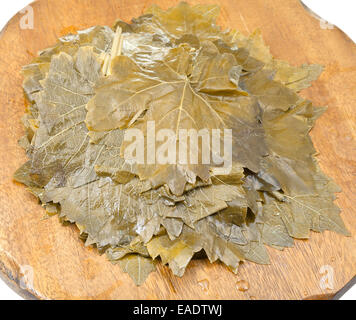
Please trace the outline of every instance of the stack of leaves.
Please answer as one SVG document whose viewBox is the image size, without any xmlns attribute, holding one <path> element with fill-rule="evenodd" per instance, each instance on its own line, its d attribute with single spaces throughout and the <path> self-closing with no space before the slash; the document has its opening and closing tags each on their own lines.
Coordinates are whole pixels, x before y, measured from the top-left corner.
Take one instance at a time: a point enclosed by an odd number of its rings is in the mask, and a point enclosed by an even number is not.
<svg viewBox="0 0 356 320">
<path fill-rule="evenodd" d="M 15 173 L 15 179 L 24 184 L 38 197 L 49 215 L 59 214 L 61 220 L 77 224 L 86 245 L 94 245 L 114 263 L 118 263 L 139 286 L 155 267 L 154 261 L 159 258 L 178 276 L 182 276 L 188 264 L 195 254 L 202 251 L 212 263 L 219 260 L 236 273 L 240 262 L 245 260 L 268 265 L 269 260 L 265 245 L 278 249 L 293 246 L 293 238 L 308 239 L 311 231 L 331 230 L 348 235 L 337 208 L 333 203 L 338 187 L 322 173 L 315 158 L 315 150 L 308 134 L 316 120 L 325 110 L 298 96 L 299 91 L 309 86 L 323 72 L 320 65 L 293 66 L 272 57 L 259 32 L 246 36 L 236 31 L 224 31 L 215 24 L 219 7 L 204 5 L 191 6 L 181 2 L 177 7 L 164 11 L 155 6 L 129 24 L 119 20 L 112 28 L 98 26 L 61 38 L 55 46 L 40 53 L 33 63 L 23 68 L 24 88 L 29 104 L 23 119 L 27 134 L 19 141 L 30 159 Z M 145 133 L 153 121 L 156 130 L 169 129 L 176 132 L 180 129 L 232 129 L 232 169 L 226 174 L 215 166 L 206 164 L 142 163 L 127 161 L 124 155 L 129 147 L 124 136 L 127 129 L 138 129 Z M 153 154 L 155 146 L 145 143 L 142 152 Z"/>
</svg>

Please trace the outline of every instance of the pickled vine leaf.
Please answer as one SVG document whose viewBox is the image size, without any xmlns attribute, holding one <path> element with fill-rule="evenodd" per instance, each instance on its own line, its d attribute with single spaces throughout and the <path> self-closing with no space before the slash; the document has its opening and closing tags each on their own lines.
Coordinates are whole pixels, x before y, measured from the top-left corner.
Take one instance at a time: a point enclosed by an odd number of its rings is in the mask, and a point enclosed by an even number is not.
<svg viewBox="0 0 356 320">
<path fill-rule="evenodd" d="M 154 269 L 157 259 L 168 265 L 175 275 L 182 276 L 196 254 L 204 253 L 211 263 L 220 260 L 236 274 L 240 263 L 247 260 L 258 264 L 269 264 L 269 258 L 265 245 L 281 250 L 286 247 L 293 247 L 294 239 L 308 239 L 311 231 L 320 232 L 328 229 L 349 236 L 340 216 L 339 208 L 334 204 L 335 193 L 340 191 L 336 184 L 320 170 L 309 133 L 317 119 L 325 110 L 300 97 L 297 93 L 318 78 L 324 68 L 316 64 L 297 67 L 273 58 L 259 31 L 247 36 L 235 30 L 225 31 L 215 24 L 220 9 L 213 5 L 191 6 L 182 3 L 166 11 L 154 6 L 128 24 L 118 19 L 113 28 L 98 26 L 61 38 L 56 45 L 41 52 L 31 64 L 23 68 L 23 86 L 28 103 L 24 117 L 25 135 L 19 142 L 26 152 L 29 159 L 13 176 L 39 198 L 48 215 L 58 214 L 62 222 L 75 222 L 86 245 L 95 245 L 112 263 L 117 264 L 132 277 L 136 285 L 141 285 Z M 139 163 L 125 157 L 130 145 L 125 138 L 131 128 L 147 133 L 153 122 L 156 135 L 162 130 L 171 130 L 175 135 L 155 147 L 169 146 L 179 148 L 179 130 L 231 130 L 232 148 L 230 170 L 224 171 L 215 163 Z M 148 142 L 141 149 L 146 155 L 155 153 Z M 200 157 L 203 153 L 201 145 L 195 149 Z"/>
</svg>

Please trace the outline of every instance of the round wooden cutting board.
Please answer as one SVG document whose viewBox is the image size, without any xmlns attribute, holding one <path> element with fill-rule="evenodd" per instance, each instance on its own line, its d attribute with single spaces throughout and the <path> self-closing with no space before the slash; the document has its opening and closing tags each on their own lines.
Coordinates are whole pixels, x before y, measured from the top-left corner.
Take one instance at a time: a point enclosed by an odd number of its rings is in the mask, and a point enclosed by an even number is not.
<svg viewBox="0 0 356 320">
<path fill-rule="evenodd" d="M 263 266 L 245 262 L 236 276 L 221 264 L 200 260 L 193 261 L 182 278 L 175 277 L 167 267 L 160 265 L 141 287 L 136 287 L 130 277 L 97 253 L 96 249 L 84 247 L 75 226 L 62 226 L 56 217 L 43 220 L 44 210 L 35 198 L 21 185 L 13 182 L 12 174 L 26 159 L 24 152 L 16 143 L 24 131 L 20 120 L 25 110 L 20 69 L 34 58 L 38 51 L 54 44 L 57 38 L 74 30 L 82 29 L 95 25 L 112 25 L 117 17 L 127 21 L 142 14 L 146 8 L 155 2 L 165 9 L 178 4 L 177 0 L 40 0 L 31 4 L 34 20 L 33 29 L 23 29 L 28 23 L 25 16 L 29 11 L 17 14 L 0 33 L 0 268 L 6 281 L 19 292 L 29 298 L 52 299 L 290 299 L 331 298 L 354 278 L 356 267 L 355 247 L 356 221 L 356 192 L 355 188 L 356 172 L 355 126 L 356 122 L 356 46 L 346 35 L 337 28 L 326 23 L 310 12 L 297 0 L 213 0 L 187 1 L 193 4 L 200 3 L 219 4 L 221 8 L 219 24 L 225 27 L 236 28 L 247 34 L 259 27 L 274 56 L 296 65 L 304 63 L 319 63 L 326 67 L 325 71 L 310 89 L 303 91 L 302 95 L 312 100 L 315 105 L 329 106 L 328 110 L 317 123 L 312 132 L 313 141 L 320 154 L 318 158 L 324 171 L 336 180 L 343 190 L 338 197 L 337 203 L 342 209 L 342 218 L 353 237 L 345 237 L 332 232 L 313 233 L 309 241 L 296 241 L 295 247 L 281 251 L 268 248 L 272 265 Z M 248 290 L 240 292 L 238 282 L 243 280 L 248 283 Z"/>
</svg>

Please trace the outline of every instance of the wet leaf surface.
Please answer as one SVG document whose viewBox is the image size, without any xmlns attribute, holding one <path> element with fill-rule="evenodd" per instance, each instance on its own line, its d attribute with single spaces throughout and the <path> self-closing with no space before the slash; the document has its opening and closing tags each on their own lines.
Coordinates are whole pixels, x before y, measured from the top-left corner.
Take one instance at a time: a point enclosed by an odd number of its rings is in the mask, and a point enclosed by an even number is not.
<svg viewBox="0 0 356 320">
<path fill-rule="evenodd" d="M 349 236 L 334 201 L 339 189 L 332 180 L 323 174 L 315 158 L 315 151 L 309 133 L 317 119 L 325 110 L 300 97 L 297 93 L 318 78 L 323 68 L 317 64 L 297 67 L 273 58 L 259 31 L 247 36 L 237 31 L 224 31 L 214 23 L 220 10 L 217 6 L 204 5 L 192 6 L 182 3 L 166 12 L 155 6 L 129 24 L 118 20 L 113 28 L 98 26 L 61 38 L 55 46 L 45 50 L 29 65 L 23 68 L 23 87 L 29 103 L 23 118 L 26 134 L 19 142 L 30 158 L 15 174 L 14 179 L 24 184 L 39 198 L 49 216 L 58 214 L 63 222 L 75 222 L 86 245 L 94 245 L 140 285 L 155 268 L 156 258 L 169 266 L 175 275 L 182 276 L 195 254 L 204 251 L 210 262 L 221 261 L 234 272 L 238 271 L 239 264 L 245 260 L 268 265 L 269 259 L 265 245 L 278 249 L 292 247 L 295 239 L 308 239 L 311 231 L 320 232 L 330 230 Z M 231 171 L 223 172 L 216 164 L 172 163 L 133 163 L 124 156 L 130 145 L 124 140 L 127 129 L 137 129 L 146 132 L 154 121 L 156 132 L 169 129 L 176 133 L 181 129 L 232 130 Z M 180 145 L 176 137 L 157 146 Z M 143 153 L 152 153 L 152 145 L 143 145 Z M 200 147 L 196 150 L 200 156 L 203 152 Z"/>
</svg>

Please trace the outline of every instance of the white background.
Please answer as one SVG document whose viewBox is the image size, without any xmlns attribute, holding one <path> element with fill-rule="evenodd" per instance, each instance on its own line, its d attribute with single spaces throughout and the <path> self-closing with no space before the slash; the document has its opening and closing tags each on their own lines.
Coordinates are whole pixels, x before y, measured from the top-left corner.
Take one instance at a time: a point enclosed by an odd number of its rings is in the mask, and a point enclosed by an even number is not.
<svg viewBox="0 0 356 320">
<path fill-rule="evenodd" d="M 319 16 L 325 20 L 337 26 L 352 38 L 355 43 L 356 41 L 356 21 L 355 17 L 356 7 L 356 0 L 301 0 Z M 0 31 L 7 22 L 14 15 L 29 4 L 30 0 L 13 0 L 9 1 L 0 1 Z M 15 293 L 0 279 L 0 300 L 16 300 L 21 298 Z M 349 299 L 356 300 L 356 286 L 355 286 L 347 292 L 341 299 Z"/>
</svg>

